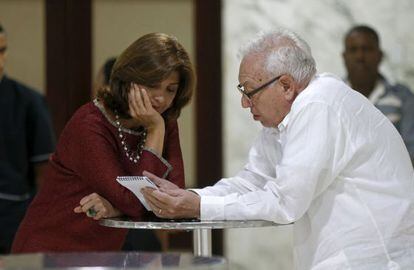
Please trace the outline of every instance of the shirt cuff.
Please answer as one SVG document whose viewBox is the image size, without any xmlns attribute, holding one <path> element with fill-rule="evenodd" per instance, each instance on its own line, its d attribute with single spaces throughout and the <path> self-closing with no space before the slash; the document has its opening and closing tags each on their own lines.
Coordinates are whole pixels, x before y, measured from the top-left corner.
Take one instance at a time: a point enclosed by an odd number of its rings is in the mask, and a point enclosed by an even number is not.
<svg viewBox="0 0 414 270">
<path fill-rule="evenodd" d="M 224 213 L 225 197 L 219 196 L 200 196 L 200 220 L 224 220 L 225 218 Z M 194 192 L 198 192 L 195 189 Z"/>
<path fill-rule="evenodd" d="M 209 193 L 209 189 L 203 188 L 190 188 L 192 189 L 187 189 L 196 193 L 201 197 L 202 196 L 213 196 L 215 195 L 210 192 Z"/>
<path fill-rule="evenodd" d="M 30 157 L 29 162 L 34 162 L 32 163 L 41 162 L 48 161 L 49 156 L 53 153 L 45 153 L 47 154 L 43 154 Z"/>
</svg>

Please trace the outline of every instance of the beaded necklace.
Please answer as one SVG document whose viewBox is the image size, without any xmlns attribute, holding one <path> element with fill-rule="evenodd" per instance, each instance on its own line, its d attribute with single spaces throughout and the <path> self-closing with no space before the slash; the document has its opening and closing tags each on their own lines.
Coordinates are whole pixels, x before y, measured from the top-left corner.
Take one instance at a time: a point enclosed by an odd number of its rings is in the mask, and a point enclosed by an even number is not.
<svg viewBox="0 0 414 270">
<path fill-rule="evenodd" d="M 142 128 L 138 135 L 140 138 L 139 137 L 139 142 L 136 150 L 132 150 L 126 142 L 126 137 L 124 133 L 122 132 L 122 128 L 120 120 L 120 118 L 117 112 L 115 112 L 115 116 L 116 120 L 115 119 L 115 124 L 118 130 L 118 135 L 121 141 L 121 144 L 125 153 L 126 157 L 132 162 L 137 163 L 140 158 L 142 152 L 145 144 L 147 132 L 146 132 L 145 128 Z"/>
</svg>

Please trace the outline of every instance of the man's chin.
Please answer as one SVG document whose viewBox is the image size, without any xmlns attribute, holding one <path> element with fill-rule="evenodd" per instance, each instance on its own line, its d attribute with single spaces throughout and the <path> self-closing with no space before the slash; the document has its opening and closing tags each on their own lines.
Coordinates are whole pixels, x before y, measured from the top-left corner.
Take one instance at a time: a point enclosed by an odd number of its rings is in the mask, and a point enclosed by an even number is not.
<svg viewBox="0 0 414 270">
<path fill-rule="evenodd" d="M 279 126 L 278 125 L 280 124 L 280 122 L 272 121 L 259 120 L 259 121 L 263 127 L 271 128 L 275 128 Z"/>
<path fill-rule="evenodd" d="M 262 126 L 267 127 L 273 127 L 274 125 L 274 123 L 270 123 L 268 122 L 258 115 L 253 115 L 253 117 L 254 121 L 258 121 L 260 122 Z"/>
<path fill-rule="evenodd" d="M 266 122 L 262 120 L 260 120 L 261 125 L 264 127 L 271 127 L 274 126 L 270 123 Z"/>
<path fill-rule="evenodd" d="M 255 121 L 259 121 L 264 127 L 264 123 L 265 123 L 263 119 L 259 118 L 261 117 L 257 115 L 253 115 L 254 122 Z"/>
</svg>

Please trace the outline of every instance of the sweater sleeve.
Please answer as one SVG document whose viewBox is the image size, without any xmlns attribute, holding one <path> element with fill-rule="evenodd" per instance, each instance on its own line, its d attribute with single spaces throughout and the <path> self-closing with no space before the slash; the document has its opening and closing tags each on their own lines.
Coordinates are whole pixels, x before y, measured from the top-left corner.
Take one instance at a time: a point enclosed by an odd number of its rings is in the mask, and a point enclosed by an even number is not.
<svg viewBox="0 0 414 270">
<path fill-rule="evenodd" d="M 176 120 L 170 120 L 167 124 L 164 152 L 164 157 L 168 160 L 172 167 L 172 169 L 167 178 L 167 179 L 175 184 L 181 188 L 184 188 L 185 184 L 184 166 L 180 144 L 178 124 Z"/>
<path fill-rule="evenodd" d="M 132 217 L 140 217 L 146 210 L 135 195 L 116 181 L 117 176 L 134 175 L 142 175 L 143 170 L 148 170 L 159 176 L 163 176 L 170 166 L 168 162 L 154 154 L 149 150 L 144 150 L 138 163 L 131 162 L 125 155 L 119 145 L 116 135 L 112 132 L 108 126 L 98 119 L 91 117 L 86 117 L 83 119 L 73 119 L 65 128 L 61 136 L 57 152 L 58 158 L 62 166 L 67 166 L 71 173 L 77 175 L 83 185 L 89 186 L 91 190 L 106 198 L 115 207 L 125 214 Z"/>
<path fill-rule="evenodd" d="M 116 181 L 116 176 L 135 175 L 141 175 L 144 170 L 150 171 L 160 177 L 164 177 L 169 174 L 168 179 L 180 186 L 183 186 L 184 178 L 181 151 L 179 146 L 178 131 L 177 123 L 168 126 L 166 134 L 165 158 L 157 155 L 149 149 L 143 149 L 138 163 L 131 162 L 125 155 L 118 142 L 116 135 L 111 131 L 109 126 L 96 119 L 92 120 L 89 116 L 84 119 L 74 119 L 65 129 L 61 136 L 57 153 L 62 164 L 66 164 L 74 174 L 78 175 L 80 179 L 94 191 L 110 201 L 112 205 L 128 216 L 139 217 L 146 211 L 135 195 Z M 171 172 L 172 166 L 175 167 Z"/>
</svg>

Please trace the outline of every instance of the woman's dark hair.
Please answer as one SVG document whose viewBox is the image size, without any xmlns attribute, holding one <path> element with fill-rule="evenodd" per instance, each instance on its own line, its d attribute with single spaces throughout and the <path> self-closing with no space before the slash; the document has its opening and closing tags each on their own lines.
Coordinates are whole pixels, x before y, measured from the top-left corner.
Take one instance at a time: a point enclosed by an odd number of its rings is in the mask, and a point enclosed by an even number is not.
<svg viewBox="0 0 414 270">
<path fill-rule="evenodd" d="M 103 69 L 104 85 L 109 85 L 110 83 L 110 78 L 112 69 L 115 63 L 116 59 L 115 57 L 110 57 L 112 58 L 107 59 L 105 63 L 104 64 Z"/>
<path fill-rule="evenodd" d="M 162 114 L 164 118 L 178 118 L 183 107 L 190 101 L 195 84 L 195 77 L 192 64 L 186 51 L 176 38 L 162 33 L 152 33 L 143 36 L 130 45 L 117 59 L 112 69 L 110 80 L 109 89 L 101 88 L 98 93 L 98 98 L 102 100 L 107 108 L 118 113 L 121 118 L 130 118 L 128 102 L 128 94 L 132 83 L 150 87 L 156 87 L 164 80 L 169 77 L 171 73 L 178 72 L 179 76 L 179 85 L 177 93 L 170 108 Z"/>
</svg>

